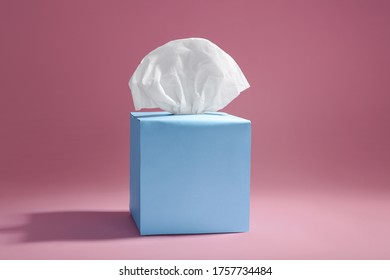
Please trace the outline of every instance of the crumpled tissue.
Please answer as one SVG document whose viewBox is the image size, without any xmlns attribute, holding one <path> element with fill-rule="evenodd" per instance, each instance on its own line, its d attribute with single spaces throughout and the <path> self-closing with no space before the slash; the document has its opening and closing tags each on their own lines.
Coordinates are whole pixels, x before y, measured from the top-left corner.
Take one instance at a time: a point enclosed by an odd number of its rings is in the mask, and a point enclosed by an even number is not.
<svg viewBox="0 0 390 280">
<path fill-rule="evenodd" d="M 215 112 L 225 107 L 245 89 L 249 88 L 249 84 L 241 70 L 233 58 L 209 40 L 200 38 L 190 38 L 171 41 L 149 53 L 141 62 L 132 76 L 129 82 L 136 111 L 145 108 L 158 108 L 176 114 L 200 114 L 204 112 Z"/>
</svg>

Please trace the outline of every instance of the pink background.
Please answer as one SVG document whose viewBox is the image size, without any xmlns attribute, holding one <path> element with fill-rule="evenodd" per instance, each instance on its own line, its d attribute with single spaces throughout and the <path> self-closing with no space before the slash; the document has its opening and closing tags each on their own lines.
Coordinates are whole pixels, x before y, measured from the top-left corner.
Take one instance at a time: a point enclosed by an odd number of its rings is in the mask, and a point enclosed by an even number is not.
<svg viewBox="0 0 390 280">
<path fill-rule="evenodd" d="M 0 259 L 312 259 L 390 259 L 390 1 L 339 1 L 39 1 L 21 1 L 1 0 L 0 8 Z M 129 112 L 134 110 L 127 82 L 140 60 L 151 50 L 171 40 L 186 37 L 205 37 L 216 43 L 237 61 L 252 86 L 222 111 L 250 119 L 253 125 L 251 228 L 250 233 L 232 234 L 140 237 L 128 214 L 129 152 Z"/>
</svg>

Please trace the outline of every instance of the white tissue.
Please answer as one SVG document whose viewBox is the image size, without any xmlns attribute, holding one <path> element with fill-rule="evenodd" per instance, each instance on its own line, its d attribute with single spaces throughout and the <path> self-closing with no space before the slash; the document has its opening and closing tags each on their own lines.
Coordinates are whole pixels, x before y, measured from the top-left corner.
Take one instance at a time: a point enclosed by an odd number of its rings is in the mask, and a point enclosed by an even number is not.
<svg viewBox="0 0 390 280">
<path fill-rule="evenodd" d="M 145 108 L 158 108 L 176 114 L 199 114 L 207 111 L 211 112 L 220 110 L 228 104 L 244 90 L 249 88 L 249 84 L 238 65 L 230 55 L 208 40 L 199 38 L 190 38 L 188 39 L 174 40 L 150 52 L 140 63 L 129 82 L 136 111 Z"/>
</svg>

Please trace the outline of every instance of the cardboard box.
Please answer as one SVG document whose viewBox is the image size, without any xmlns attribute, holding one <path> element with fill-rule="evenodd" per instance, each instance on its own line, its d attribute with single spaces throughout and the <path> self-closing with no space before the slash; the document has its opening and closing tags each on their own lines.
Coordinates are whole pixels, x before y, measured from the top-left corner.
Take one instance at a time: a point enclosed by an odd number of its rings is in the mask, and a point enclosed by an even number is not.
<svg viewBox="0 0 390 280">
<path fill-rule="evenodd" d="M 218 233 L 227 232 L 243 232 L 249 230 L 250 159 L 251 133 L 251 123 L 247 120 L 223 113 L 208 113 L 197 115 L 175 115 L 164 112 L 137 112 L 131 114 L 130 175 L 130 210 L 141 235 L 174 234 Z"/>
</svg>

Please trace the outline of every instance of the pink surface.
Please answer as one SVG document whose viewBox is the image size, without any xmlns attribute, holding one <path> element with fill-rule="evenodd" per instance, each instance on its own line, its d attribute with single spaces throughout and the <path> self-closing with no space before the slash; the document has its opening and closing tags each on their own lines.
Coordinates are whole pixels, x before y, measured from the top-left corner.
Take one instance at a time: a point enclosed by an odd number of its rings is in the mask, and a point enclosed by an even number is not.
<svg viewBox="0 0 390 280">
<path fill-rule="evenodd" d="M 7 1 L 0 2 L 0 78 L 0 259 L 37 258 L 108 258 L 112 259 L 161 258 L 198 258 L 345 259 L 390 259 L 390 79 L 390 1 L 210 1 L 206 3 L 195 1 Z M 242 234 L 139 237 L 128 215 L 129 131 L 129 112 L 134 110 L 127 85 L 128 79 L 145 54 L 167 41 L 187 37 L 207 37 L 234 57 L 252 86 L 223 110 L 253 121 L 251 232 Z"/>
<path fill-rule="evenodd" d="M 390 230 L 388 218 L 390 209 L 388 194 L 344 193 L 339 191 L 325 192 L 266 192 L 258 191 L 252 196 L 251 213 L 251 229 L 249 233 L 165 236 L 151 236 L 141 237 L 127 211 L 127 190 L 90 193 L 84 192 L 73 193 L 60 192 L 57 196 L 49 195 L 35 196 L 4 205 L 0 219 L 1 248 L 0 257 L 8 259 L 144 259 L 388 259 L 390 250 L 389 238 Z"/>
</svg>

